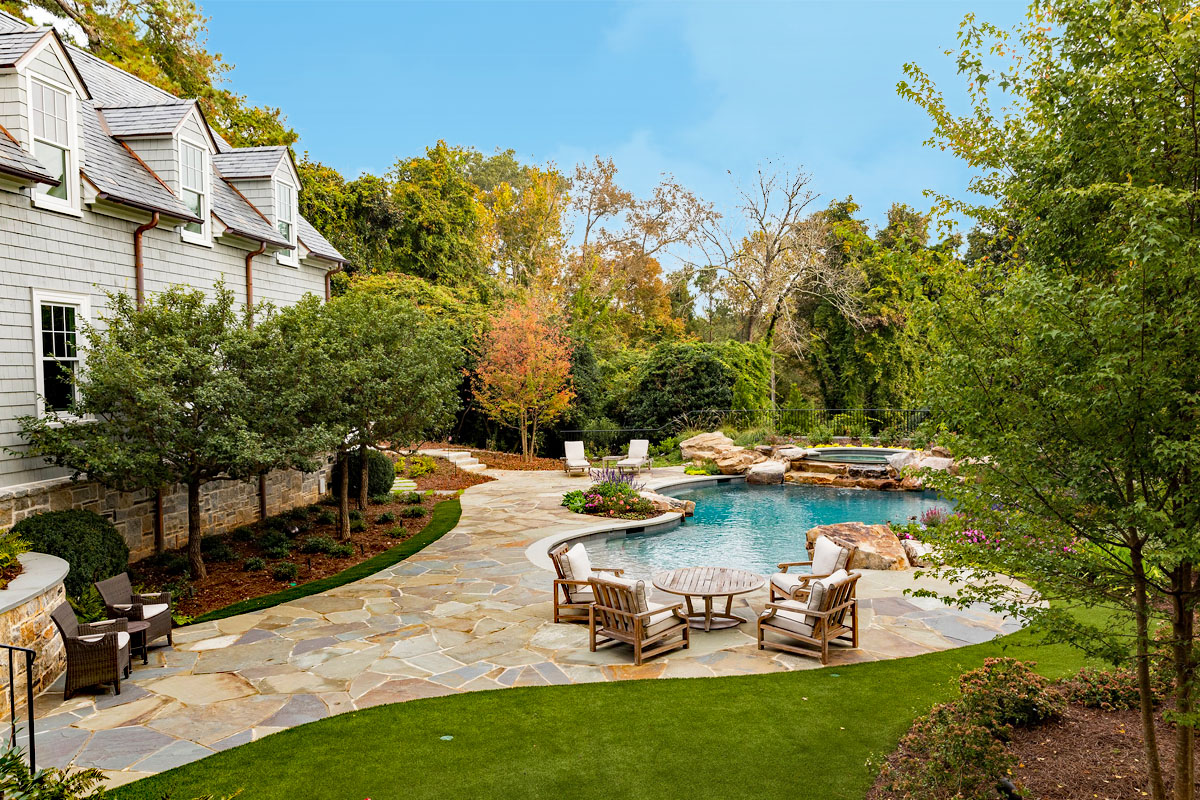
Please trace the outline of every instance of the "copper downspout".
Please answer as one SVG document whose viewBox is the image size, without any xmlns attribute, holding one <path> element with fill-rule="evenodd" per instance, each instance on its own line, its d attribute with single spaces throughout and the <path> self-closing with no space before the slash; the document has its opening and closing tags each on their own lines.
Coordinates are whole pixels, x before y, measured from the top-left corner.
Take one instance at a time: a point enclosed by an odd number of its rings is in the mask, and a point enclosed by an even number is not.
<svg viewBox="0 0 1200 800">
<path fill-rule="evenodd" d="M 327 303 L 331 300 L 331 277 L 332 275 L 342 271 L 345 267 L 339 266 L 337 268 L 327 271 L 324 278 L 325 290 L 325 299 Z"/>
<path fill-rule="evenodd" d="M 254 297 L 253 288 L 252 265 L 253 259 L 257 256 L 262 254 L 266 251 L 267 243 L 263 242 L 258 250 L 248 253 L 245 259 L 245 272 L 246 306 L 249 326 L 253 328 L 253 311 Z"/>
<path fill-rule="evenodd" d="M 144 273 L 142 237 L 145 232 L 159 225 L 160 215 L 158 211 L 152 212 L 150 221 L 140 226 L 135 229 L 133 242 L 135 275 L 135 294 L 137 310 L 142 310 L 144 301 Z"/>
</svg>

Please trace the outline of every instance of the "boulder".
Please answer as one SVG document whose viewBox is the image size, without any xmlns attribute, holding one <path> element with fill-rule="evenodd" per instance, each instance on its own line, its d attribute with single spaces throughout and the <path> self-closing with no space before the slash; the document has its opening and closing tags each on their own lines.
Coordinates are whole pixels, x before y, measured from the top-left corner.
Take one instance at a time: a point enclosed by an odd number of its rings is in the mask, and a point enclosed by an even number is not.
<svg viewBox="0 0 1200 800">
<path fill-rule="evenodd" d="M 907 450 L 887 455 L 887 464 L 890 469 L 894 470 L 895 474 L 901 473 L 905 467 L 912 466 L 920 460 L 922 454 L 918 451 L 911 450 Z"/>
<path fill-rule="evenodd" d="M 769 457 L 773 456 L 776 448 L 773 445 L 764 444 L 760 445 L 756 445 L 754 449 L 765 456 Z"/>
<path fill-rule="evenodd" d="M 694 514 L 695 505 L 694 501 L 671 497 L 648 491 L 641 491 L 641 496 L 650 502 L 656 511 L 663 513 L 674 512 L 681 513 L 685 516 L 690 516 Z"/>
<path fill-rule="evenodd" d="M 766 459 L 761 453 L 741 447 L 735 446 L 726 450 L 713 459 L 723 475 L 743 475 L 750 466 Z"/>
<path fill-rule="evenodd" d="M 783 446 L 776 449 L 772 457 L 786 461 L 792 461 L 804 458 L 809 453 L 809 449 L 793 446 Z"/>
<path fill-rule="evenodd" d="M 848 471 L 848 465 L 831 462 L 825 462 L 807 459 L 801 459 L 792 463 L 792 468 L 801 471 L 834 475 L 846 475 Z"/>
<path fill-rule="evenodd" d="M 784 477 L 785 481 L 791 483 L 817 485 L 832 485 L 834 480 L 834 476 L 826 474 L 807 472 L 787 472 Z"/>
<path fill-rule="evenodd" d="M 930 451 L 933 456 L 943 458 L 952 458 L 951 452 L 943 446 L 937 445 L 930 448 Z"/>
<path fill-rule="evenodd" d="M 953 460 L 947 457 L 929 456 L 925 456 L 918 461 L 915 466 L 919 469 L 927 469 L 937 471 L 948 471 L 953 464 Z"/>
<path fill-rule="evenodd" d="M 810 551 L 815 540 L 822 535 L 858 547 L 850 564 L 851 569 L 902 570 L 909 568 L 908 557 L 898 538 L 886 524 L 876 525 L 869 525 L 859 522 L 847 522 L 814 527 L 808 530 L 806 536 Z"/>
<path fill-rule="evenodd" d="M 722 453 L 736 447 L 732 439 L 719 432 L 698 434 L 680 443 L 681 454 L 684 460 L 714 460 Z"/>
<path fill-rule="evenodd" d="M 930 566 L 932 562 L 930 557 L 932 553 L 932 546 L 914 539 L 904 539 L 901 543 L 910 564 L 915 567 L 923 567 Z"/>
<path fill-rule="evenodd" d="M 924 489 L 923 482 L 920 477 L 913 475 L 905 475 L 900 482 L 900 489 L 908 491 L 920 491 Z"/>
<path fill-rule="evenodd" d="M 787 470 L 785 465 L 782 461 L 768 460 L 750 466 L 746 473 L 746 482 L 753 484 L 781 484 Z"/>
</svg>

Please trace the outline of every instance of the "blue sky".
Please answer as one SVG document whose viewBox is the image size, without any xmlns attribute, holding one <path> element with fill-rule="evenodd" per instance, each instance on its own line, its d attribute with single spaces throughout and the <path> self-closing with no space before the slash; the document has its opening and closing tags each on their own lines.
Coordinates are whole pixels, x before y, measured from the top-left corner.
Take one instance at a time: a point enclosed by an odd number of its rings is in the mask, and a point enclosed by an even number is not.
<svg viewBox="0 0 1200 800">
<path fill-rule="evenodd" d="M 1022 2 L 859 2 L 645 3 L 541 2 L 313 2 L 200 0 L 210 20 L 209 46 L 235 65 L 233 87 L 256 103 L 280 106 L 301 136 L 299 147 L 351 178 L 362 171 L 384 172 L 401 156 L 416 154 L 438 139 L 487 151 L 512 147 L 526 160 L 553 161 L 566 171 L 595 153 L 614 157 L 623 186 L 644 192 L 666 171 L 728 213 L 736 199 L 735 188 L 763 162 L 805 166 L 824 202 L 852 194 L 873 224 L 884 222 L 887 207 L 896 200 L 926 209 L 925 188 L 962 195 L 969 173 L 951 155 L 923 146 L 931 128 L 923 112 L 898 98 L 894 89 L 906 61 L 915 61 L 935 75 L 952 101 L 963 96 L 945 50 L 954 45 L 957 26 L 967 11 L 1010 28 L 1024 17 Z"/>
</svg>

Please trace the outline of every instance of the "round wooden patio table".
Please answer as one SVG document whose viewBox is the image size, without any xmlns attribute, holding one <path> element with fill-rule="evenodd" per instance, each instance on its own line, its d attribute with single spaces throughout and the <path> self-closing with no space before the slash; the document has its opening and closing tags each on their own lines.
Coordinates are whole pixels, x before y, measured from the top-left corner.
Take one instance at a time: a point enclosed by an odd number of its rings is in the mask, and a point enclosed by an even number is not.
<svg viewBox="0 0 1200 800">
<path fill-rule="evenodd" d="M 746 570 L 718 567 L 687 567 L 653 575 L 653 585 L 664 592 L 684 596 L 689 624 L 694 628 L 702 628 L 706 631 L 734 627 L 747 620 L 732 613 L 732 604 L 734 596 L 757 590 L 765 585 L 765 577 Z M 714 597 L 726 597 L 724 612 L 714 611 L 713 603 Z M 704 601 L 704 611 L 698 611 L 693 608 L 693 597 L 702 597 Z"/>
</svg>

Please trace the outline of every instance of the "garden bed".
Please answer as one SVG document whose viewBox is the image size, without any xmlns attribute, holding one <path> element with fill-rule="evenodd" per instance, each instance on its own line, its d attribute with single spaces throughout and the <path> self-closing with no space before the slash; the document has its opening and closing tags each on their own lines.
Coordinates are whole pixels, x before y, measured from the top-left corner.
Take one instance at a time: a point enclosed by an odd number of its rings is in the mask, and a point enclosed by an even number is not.
<svg viewBox="0 0 1200 800">
<path fill-rule="evenodd" d="M 419 491 L 465 489 L 469 487 L 494 480 L 494 478 L 474 472 L 463 470 L 454 465 L 447 459 L 432 457 L 435 468 L 433 472 L 414 478 Z"/>
<path fill-rule="evenodd" d="M 525 461 L 519 453 L 514 453 L 468 448 L 452 443 L 424 443 L 421 448 L 444 449 L 468 449 L 474 457 L 489 468 L 519 471 L 542 471 L 563 470 L 563 465 L 560 460 L 553 458 L 534 457 L 531 461 Z"/>
</svg>

